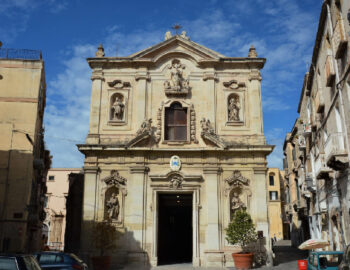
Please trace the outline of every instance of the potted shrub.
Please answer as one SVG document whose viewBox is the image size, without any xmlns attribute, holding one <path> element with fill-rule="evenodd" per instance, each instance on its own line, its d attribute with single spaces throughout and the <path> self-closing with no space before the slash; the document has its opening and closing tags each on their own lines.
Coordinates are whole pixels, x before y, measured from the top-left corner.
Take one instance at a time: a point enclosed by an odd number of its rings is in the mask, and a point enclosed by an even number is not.
<svg viewBox="0 0 350 270">
<path fill-rule="evenodd" d="M 226 229 L 226 239 L 228 243 L 234 245 L 238 245 L 242 248 L 242 252 L 232 254 L 236 269 L 249 269 L 252 267 L 253 259 L 253 253 L 249 252 L 247 248 L 250 243 L 254 242 L 258 239 L 254 224 L 250 215 L 244 210 L 240 209 L 235 212 L 231 221 L 229 225 Z"/>
<path fill-rule="evenodd" d="M 117 232 L 116 228 L 108 221 L 103 222 L 99 222 L 95 223 L 92 232 L 92 238 L 95 248 L 99 250 L 99 256 L 92 257 L 93 270 L 108 270 L 110 266 L 111 256 L 106 255 L 106 251 L 116 249 Z"/>
</svg>

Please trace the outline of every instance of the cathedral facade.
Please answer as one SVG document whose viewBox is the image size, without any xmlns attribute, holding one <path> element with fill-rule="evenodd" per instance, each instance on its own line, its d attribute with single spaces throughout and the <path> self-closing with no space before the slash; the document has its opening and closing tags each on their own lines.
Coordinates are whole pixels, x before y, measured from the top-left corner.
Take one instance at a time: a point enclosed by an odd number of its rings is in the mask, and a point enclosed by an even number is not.
<svg viewBox="0 0 350 270">
<path fill-rule="evenodd" d="M 235 210 L 244 208 L 251 214 L 261 239 L 260 251 L 269 250 L 269 232 L 267 206 L 266 176 L 267 166 L 266 157 L 274 147 L 267 144 L 263 133 L 261 99 L 261 70 L 265 62 L 265 58 L 258 58 L 255 48 L 251 47 L 247 57 L 227 57 L 191 41 L 185 34 L 172 36 L 168 31 L 163 42 L 127 57 L 106 57 L 101 44 L 94 58 L 87 58 L 92 71 L 92 85 L 89 133 L 85 143 L 77 146 L 85 156 L 84 169 L 85 179 L 81 244 L 82 257 L 96 253 L 90 235 L 94 222 L 110 220 L 117 229 L 120 236 L 117 242 L 117 248 L 111 252 L 114 261 L 125 264 L 156 265 L 177 262 L 191 262 L 195 266 L 233 266 L 231 254 L 237 247 L 229 245 L 225 239 L 225 230 Z"/>
</svg>

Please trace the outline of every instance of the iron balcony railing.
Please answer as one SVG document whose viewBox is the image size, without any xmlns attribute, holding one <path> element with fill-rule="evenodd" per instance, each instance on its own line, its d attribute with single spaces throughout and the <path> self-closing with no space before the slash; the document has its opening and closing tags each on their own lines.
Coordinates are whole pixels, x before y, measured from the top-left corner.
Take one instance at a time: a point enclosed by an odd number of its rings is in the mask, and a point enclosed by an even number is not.
<svg viewBox="0 0 350 270">
<path fill-rule="evenodd" d="M 40 50 L 17 49 L 4 48 L 0 48 L 0 59 L 15 59 L 34 60 L 41 60 L 42 58 L 42 54 Z"/>
</svg>

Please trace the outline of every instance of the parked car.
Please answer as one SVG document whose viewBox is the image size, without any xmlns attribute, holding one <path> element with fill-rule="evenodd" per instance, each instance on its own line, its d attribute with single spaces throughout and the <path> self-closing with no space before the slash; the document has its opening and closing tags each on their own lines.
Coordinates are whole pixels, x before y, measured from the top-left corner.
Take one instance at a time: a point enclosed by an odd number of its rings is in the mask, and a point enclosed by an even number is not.
<svg viewBox="0 0 350 270">
<path fill-rule="evenodd" d="M 343 259 L 344 252 L 342 251 L 314 251 L 309 254 L 307 266 L 307 270 L 321 270 L 325 269 L 330 270 L 338 270 L 338 268 Z"/>
<path fill-rule="evenodd" d="M 38 261 L 43 270 L 87 270 L 88 268 L 86 264 L 79 258 L 75 255 L 70 253 L 58 252 L 42 252 L 36 254 L 36 258 Z"/>
<path fill-rule="evenodd" d="M 33 255 L 29 255 L 11 254 L 0 254 L 0 270 L 39 270 L 43 269 L 41 268 Z"/>
<path fill-rule="evenodd" d="M 350 243 L 346 248 L 344 253 L 344 257 L 343 260 L 340 265 L 339 269 L 342 270 L 350 270 Z"/>
</svg>

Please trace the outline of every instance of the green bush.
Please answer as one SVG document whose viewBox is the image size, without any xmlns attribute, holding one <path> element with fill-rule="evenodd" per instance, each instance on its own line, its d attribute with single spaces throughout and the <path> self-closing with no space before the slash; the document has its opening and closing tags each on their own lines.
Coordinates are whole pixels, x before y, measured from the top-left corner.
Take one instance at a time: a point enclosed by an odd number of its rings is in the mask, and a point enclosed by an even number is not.
<svg viewBox="0 0 350 270">
<path fill-rule="evenodd" d="M 92 235 L 94 245 L 100 252 L 100 256 L 103 256 L 107 250 L 112 250 L 116 248 L 117 232 L 116 228 L 109 222 L 99 222 L 95 223 L 93 228 Z"/>
<path fill-rule="evenodd" d="M 229 225 L 226 229 L 226 239 L 231 245 L 238 244 L 241 246 L 243 250 L 247 247 L 247 245 L 257 240 L 257 234 L 255 230 L 255 226 L 252 220 L 250 215 L 244 210 L 237 210 L 234 215 Z"/>
</svg>

